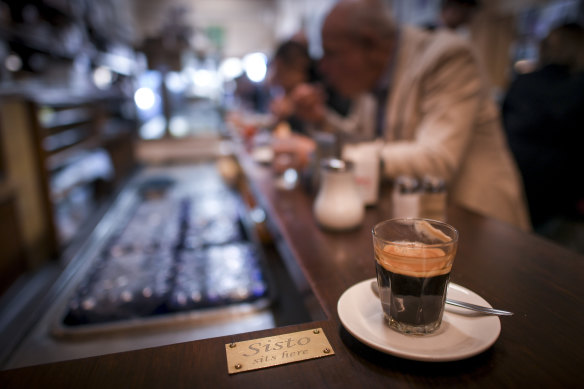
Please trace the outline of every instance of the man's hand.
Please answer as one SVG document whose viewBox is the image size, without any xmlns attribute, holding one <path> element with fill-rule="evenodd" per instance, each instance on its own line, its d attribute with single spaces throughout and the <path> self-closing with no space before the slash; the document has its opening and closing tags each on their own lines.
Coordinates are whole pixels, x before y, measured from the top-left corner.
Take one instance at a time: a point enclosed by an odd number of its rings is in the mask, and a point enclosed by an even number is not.
<svg viewBox="0 0 584 389">
<path fill-rule="evenodd" d="M 325 113 L 326 109 L 325 104 L 325 94 L 322 88 L 307 84 L 302 84 L 293 89 L 291 94 L 291 98 L 294 104 L 296 115 L 303 120 L 311 122 L 315 124 L 322 124 L 325 119 Z"/>
<path fill-rule="evenodd" d="M 278 119 L 283 120 L 289 117 L 293 114 L 295 109 L 293 100 L 286 96 L 280 96 L 282 97 L 277 97 L 273 99 L 270 103 L 270 110 Z"/>
</svg>

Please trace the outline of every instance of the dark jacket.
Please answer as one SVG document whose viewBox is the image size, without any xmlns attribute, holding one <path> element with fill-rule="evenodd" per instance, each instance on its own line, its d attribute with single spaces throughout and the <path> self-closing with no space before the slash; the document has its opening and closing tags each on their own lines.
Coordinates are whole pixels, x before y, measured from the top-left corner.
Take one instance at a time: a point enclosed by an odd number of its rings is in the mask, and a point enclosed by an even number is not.
<svg viewBox="0 0 584 389">
<path fill-rule="evenodd" d="M 518 76 L 511 85 L 505 98 L 502 109 L 504 124 L 510 146 L 522 175 L 532 221 L 535 227 L 555 217 L 576 215 L 576 203 L 584 197 L 584 180 L 580 169 L 584 168 L 584 74 L 570 74 L 567 68 L 557 65 L 548 65 L 532 73 Z"/>
</svg>

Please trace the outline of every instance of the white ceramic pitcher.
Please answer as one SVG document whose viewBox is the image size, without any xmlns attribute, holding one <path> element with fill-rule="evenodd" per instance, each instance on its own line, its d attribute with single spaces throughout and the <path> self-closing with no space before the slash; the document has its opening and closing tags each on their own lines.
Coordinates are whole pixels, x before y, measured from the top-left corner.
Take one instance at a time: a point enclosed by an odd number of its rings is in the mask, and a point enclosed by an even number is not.
<svg viewBox="0 0 584 389">
<path fill-rule="evenodd" d="M 345 230 L 354 228 L 362 223 L 364 216 L 364 206 L 363 201 L 358 189 L 353 172 L 353 164 L 350 162 L 332 158 L 323 160 L 321 164 L 321 181 L 319 190 L 314 205 L 314 213 L 317 221 L 323 228 L 334 230 Z"/>
</svg>

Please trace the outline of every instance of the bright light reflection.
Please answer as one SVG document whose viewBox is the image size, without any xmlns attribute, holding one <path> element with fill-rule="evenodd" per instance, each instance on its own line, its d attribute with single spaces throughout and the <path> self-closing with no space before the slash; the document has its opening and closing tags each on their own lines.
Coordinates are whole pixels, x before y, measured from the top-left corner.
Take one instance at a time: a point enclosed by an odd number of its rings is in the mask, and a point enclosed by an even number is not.
<svg viewBox="0 0 584 389">
<path fill-rule="evenodd" d="M 250 216 L 251 220 L 258 224 L 263 223 L 266 219 L 266 215 L 264 211 L 260 208 L 255 207 L 250 213 Z"/>
<path fill-rule="evenodd" d="M 8 56 L 7 56 L 5 60 L 5 65 L 8 70 L 14 72 L 21 70 L 22 66 L 22 62 L 21 58 L 17 55 L 16 54 L 12 54 Z"/>
<path fill-rule="evenodd" d="M 530 59 L 522 59 L 515 62 L 514 67 L 515 71 L 520 74 L 524 74 L 529 73 L 535 70 L 536 66 L 536 62 Z"/>
<path fill-rule="evenodd" d="M 283 180 L 287 186 L 287 187 L 292 188 L 295 186 L 298 179 L 298 174 L 296 170 L 292 168 L 286 169 L 283 175 Z"/>
<path fill-rule="evenodd" d="M 165 83 L 168 89 L 169 90 L 174 93 L 180 93 L 185 90 L 186 85 L 183 78 L 180 73 L 176 72 L 170 72 L 166 74 L 165 79 Z"/>
<path fill-rule="evenodd" d="M 251 81 L 256 82 L 260 82 L 264 80 L 266 75 L 267 69 L 267 59 L 265 54 L 257 52 L 246 55 L 243 59 L 243 66 L 248 77 Z"/>
<path fill-rule="evenodd" d="M 101 66 L 95 69 L 93 73 L 93 80 L 96 86 L 100 89 L 106 89 L 112 84 L 113 76 L 111 70 L 105 67 Z"/>
<path fill-rule="evenodd" d="M 183 137 L 189 133 L 189 124 L 187 120 L 183 117 L 179 116 L 176 116 L 171 119 L 169 126 L 169 131 L 173 136 L 178 137 Z"/>
<path fill-rule="evenodd" d="M 156 96 L 154 92 L 150 88 L 142 87 L 136 91 L 134 96 L 134 100 L 136 104 L 139 109 L 146 110 L 151 109 L 154 105 L 156 100 Z"/>
<path fill-rule="evenodd" d="M 166 124 L 166 119 L 162 116 L 156 116 L 141 126 L 140 131 L 140 137 L 145 140 L 162 138 L 164 135 Z"/>
<path fill-rule="evenodd" d="M 223 77 L 227 80 L 232 80 L 240 76 L 243 72 L 243 65 L 241 60 L 235 57 L 231 57 L 224 60 L 221 64 L 219 70 Z"/>
<path fill-rule="evenodd" d="M 194 76 L 194 80 L 193 80 L 195 84 L 196 85 L 200 87 L 207 87 L 211 85 L 213 80 L 213 73 L 208 70 L 204 69 L 200 69 L 195 72 Z"/>
</svg>

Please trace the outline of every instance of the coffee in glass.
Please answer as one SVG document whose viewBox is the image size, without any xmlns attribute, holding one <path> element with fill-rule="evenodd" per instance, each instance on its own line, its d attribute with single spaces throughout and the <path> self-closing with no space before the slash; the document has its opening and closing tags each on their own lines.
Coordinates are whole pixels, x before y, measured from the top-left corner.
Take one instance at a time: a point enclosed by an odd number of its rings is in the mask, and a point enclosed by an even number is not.
<svg viewBox="0 0 584 389">
<path fill-rule="evenodd" d="M 402 333 L 415 334 L 426 334 L 434 332 L 441 325 L 448 282 L 454 258 L 457 250 L 458 236 L 457 230 L 443 222 L 427 219 L 393 219 L 377 224 L 373 229 L 373 240 L 379 293 L 384 314 L 390 327 Z"/>
</svg>

